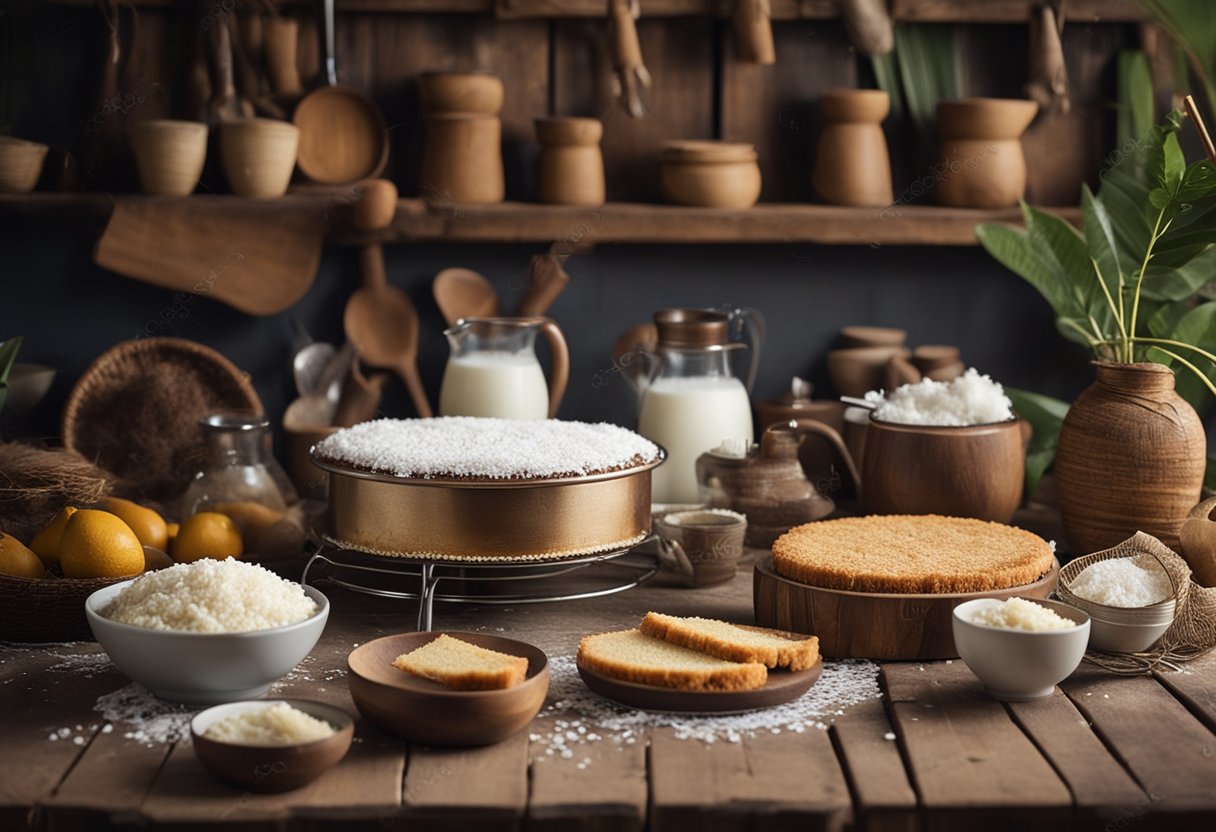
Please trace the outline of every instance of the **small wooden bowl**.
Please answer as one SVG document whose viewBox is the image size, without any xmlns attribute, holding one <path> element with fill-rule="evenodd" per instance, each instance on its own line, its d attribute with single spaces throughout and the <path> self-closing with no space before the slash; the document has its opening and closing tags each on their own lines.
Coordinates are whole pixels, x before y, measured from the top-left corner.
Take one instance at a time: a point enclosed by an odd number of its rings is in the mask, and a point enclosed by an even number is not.
<svg viewBox="0 0 1216 832">
<path fill-rule="evenodd" d="M 501 79 L 489 73 L 474 72 L 433 71 L 422 73 L 419 80 L 420 104 L 423 113 L 466 113 L 488 115 L 496 115 L 501 111 L 506 93 Z"/>
<path fill-rule="evenodd" d="M 47 145 L 32 142 L 9 136 L 0 136 L 0 193 L 23 194 L 33 191 L 41 174 L 44 162 L 48 149 Z"/>
<path fill-rule="evenodd" d="M 840 394 L 853 397 L 861 397 L 868 391 L 883 388 L 886 380 L 886 368 L 892 357 L 899 355 L 905 356 L 910 353 L 904 346 L 874 346 L 843 349 L 829 351 L 827 355 L 827 366 L 830 379 Z"/>
<path fill-rule="evenodd" d="M 498 636 L 472 633 L 447 633 L 457 638 L 489 649 L 528 658 L 529 666 L 525 680 L 517 686 L 502 690 L 456 691 L 397 669 L 392 664 L 395 658 L 428 643 L 441 634 L 437 632 L 415 632 L 384 637 L 362 645 L 348 656 L 348 680 L 350 692 L 358 709 L 368 722 L 383 731 L 413 742 L 451 746 L 480 746 L 495 743 L 525 728 L 538 713 L 548 691 L 549 669 L 546 654 L 532 645 Z"/>
<path fill-rule="evenodd" d="M 272 119 L 254 118 L 222 123 L 220 130 L 220 151 L 223 170 L 234 193 L 243 196 L 259 198 L 275 198 L 285 194 L 295 165 L 301 130 L 289 123 Z"/>
<path fill-rule="evenodd" d="M 206 158 L 208 126 L 201 122 L 166 120 L 150 120 L 133 124 L 130 129 L 131 142 L 135 155 L 142 190 L 151 195 L 186 196 L 192 193 L 200 178 Z"/>
<path fill-rule="evenodd" d="M 660 186 L 665 199 L 674 204 L 699 207 L 740 210 L 752 207 L 759 198 L 762 182 L 755 149 L 748 144 L 706 141 L 680 141 L 667 143 L 662 151 L 660 165 Z"/>
<path fill-rule="evenodd" d="M 321 702 L 296 699 L 262 700 L 233 702 L 204 710 L 191 720 L 191 733 L 195 754 L 206 769 L 219 779 L 239 787 L 262 793 L 284 792 L 305 786 L 338 763 L 346 754 L 352 742 L 354 721 L 343 709 Z M 222 742 L 203 736 L 206 730 L 219 720 L 241 713 L 263 709 L 278 702 L 285 702 L 292 707 L 328 722 L 338 730 L 332 736 L 311 742 L 276 746 L 256 746 Z"/>
</svg>

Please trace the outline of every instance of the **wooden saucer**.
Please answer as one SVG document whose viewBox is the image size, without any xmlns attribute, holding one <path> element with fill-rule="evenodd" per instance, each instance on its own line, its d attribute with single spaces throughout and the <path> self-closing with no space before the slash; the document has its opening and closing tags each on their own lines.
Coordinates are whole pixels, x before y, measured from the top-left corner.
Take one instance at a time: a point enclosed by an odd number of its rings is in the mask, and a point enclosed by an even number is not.
<svg viewBox="0 0 1216 832">
<path fill-rule="evenodd" d="M 858 658 L 896 660 L 930 660 L 958 658 L 953 637 L 952 614 L 954 607 L 966 601 L 981 598 L 1005 599 L 1014 596 L 1045 599 L 1054 591 L 1059 573 L 1059 562 L 1055 559 L 1049 572 L 1033 583 L 992 591 L 944 594 L 913 594 L 853 592 L 816 587 L 794 581 L 777 574 L 769 555 L 757 561 L 754 571 L 753 597 L 756 620 L 760 626 L 818 635 L 820 654 L 832 658 Z"/>
<path fill-rule="evenodd" d="M 766 683 L 758 688 L 741 691 L 688 691 L 621 681 L 578 666 L 578 672 L 589 689 L 601 697 L 626 706 L 648 711 L 661 711 L 697 714 L 730 714 L 766 708 L 790 702 L 802 695 L 816 682 L 822 673 L 823 663 L 821 658 L 813 667 L 800 671 L 770 670 Z"/>
</svg>

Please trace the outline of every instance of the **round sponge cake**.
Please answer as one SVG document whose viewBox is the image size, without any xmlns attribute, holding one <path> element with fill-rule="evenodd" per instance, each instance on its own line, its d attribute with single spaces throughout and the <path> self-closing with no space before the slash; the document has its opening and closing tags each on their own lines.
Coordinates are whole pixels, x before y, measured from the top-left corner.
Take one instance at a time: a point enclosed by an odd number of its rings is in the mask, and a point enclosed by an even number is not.
<svg viewBox="0 0 1216 832">
<path fill-rule="evenodd" d="M 773 544 L 774 569 L 785 578 L 816 587 L 861 592 L 936 594 L 992 591 L 1030 584 L 1052 569 L 1055 557 L 1047 541 L 1027 531 L 998 523 L 972 519 L 936 516 L 879 515 L 815 522 L 791 529 Z"/>
</svg>

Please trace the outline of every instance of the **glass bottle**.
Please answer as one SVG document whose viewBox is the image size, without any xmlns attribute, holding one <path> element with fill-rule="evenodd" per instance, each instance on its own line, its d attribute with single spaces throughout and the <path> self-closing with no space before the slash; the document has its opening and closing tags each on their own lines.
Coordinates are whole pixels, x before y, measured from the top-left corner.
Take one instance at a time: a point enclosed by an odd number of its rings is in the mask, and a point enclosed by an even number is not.
<svg viewBox="0 0 1216 832">
<path fill-rule="evenodd" d="M 200 420 L 208 451 L 208 461 L 188 487 L 182 498 L 182 518 L 223 505 L 229 514 L 233 504 L 240 504 L 235 510 L 238 514 L 243 507 L 248 514 L 251 504 L 270 510 L 277 518 L 287 510 L 284 496 L 271 471 L 266 456 L 266 438 L 269 422 L 265 417 L 240 414 L 213 414 Z M 253 508 L 253 512 L 267 515 L 266 511 Z"/>
</svg>

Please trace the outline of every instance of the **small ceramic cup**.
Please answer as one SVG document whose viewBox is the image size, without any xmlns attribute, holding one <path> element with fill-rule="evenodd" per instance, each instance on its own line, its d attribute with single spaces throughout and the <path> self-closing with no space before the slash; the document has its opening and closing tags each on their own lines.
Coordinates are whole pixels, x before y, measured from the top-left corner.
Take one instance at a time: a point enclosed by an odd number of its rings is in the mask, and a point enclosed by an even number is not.
<svg viewBox="0 0 1216 832">
<path fill-rule="evenodd" d="M 743 514 L 725 509 L 698 509 L 667 514 L 655 522 L 655 530 L 659 537 L 660 563 L 677 574 L 690 586 L 701 587 L 723 583 L 735 577 L 738 563 L 742 556 L 747 520 Z"/>
<path fill-rule="evenodd" d="M 220 130 L 220 151 L 223 170 L 233 192 L 237 195 L 258 198 L 275 198 L 285 194 L 294 169 L 299 142 L 299 129 L 290 123 L 272 119 L 254 118 L 236 120 L 222 124 Z"/>
<path fill-rule="evenodd" d="M 0 136 L 0 193 L 17 194 L 29 193 L 34 189 L 41 175 L 48 149 L 47 145 L 8 136 Z"/>
<path fill-rule="evenodd" d="M 186 196 L 192 193 L 200 178 L 206 158 L 208 126 L 200 122 L 168 120 L 148 120 L 133 124 L 130 129 L 131 142 L 135 155 L 142 190 L 149 194 L 173 196 Z"/>
</svg>

